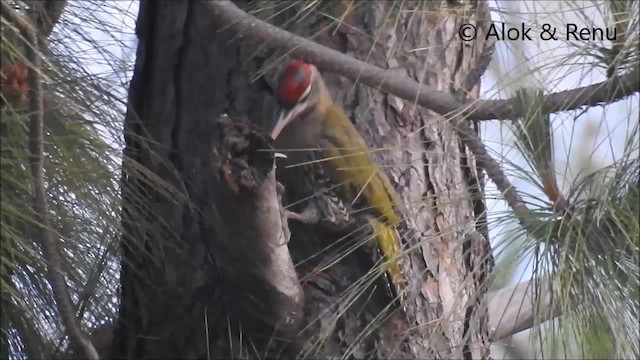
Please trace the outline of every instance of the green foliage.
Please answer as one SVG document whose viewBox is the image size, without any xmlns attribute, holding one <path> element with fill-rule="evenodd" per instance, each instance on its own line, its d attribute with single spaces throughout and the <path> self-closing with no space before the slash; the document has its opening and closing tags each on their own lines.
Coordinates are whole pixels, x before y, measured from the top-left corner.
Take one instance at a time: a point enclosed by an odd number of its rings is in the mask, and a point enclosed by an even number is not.
<svg viewBox="0 0 640 360">
<path fill-rule="evenodd" d="M 52 35 L 45 55 L 45 66 L 42 70 L 45 89 L 45 147 L 44 170 L 52 226 L 63 257 L 66 278 L 77 306 L 77 314 L 83 316 L 89 329 L 99 322 L 112 319 L 117 310 L 116 297 L 118 273 L 116 241 L 119 235 L 119 140 L 105 138 L 104 131 L 121 132 L 121 122 L 125 114 L 123 104 L 113 101 L 119 96 L 111 92 L 113 81 L 83 76 L 88 65 L 79 61 L 79 54 L 69 49 L 59 34 L 73 26 L 74 16 L 88 15 L 70 5 L 56 33 Z M 31 358 L 46 358 L 60 352 L 65 343 L 49 285 L 45 280 L 46 265 L 40 251 L 40 241 L 33 232 L 39 225 L 31 208 L 33 197 L 28 148 L 28 109 L 8 104 L 2 108 L 1 125 L 1 169 L 2 199 L 0 210 L 2 251 L 0 258 L 2 266 L 2 291 L 3 329 L 8 329 L 10 353 L 16 356 L 25 355 Z M 7 26 L 3 17 L 2 38 L 3 61 L 25 61 L 16 42 L 21 37 L 13 27 Z M 88 25 L 81 31 L 91 31 Z"/>
<path fill-rule="evenodd" d="M 524 21 L 515 14 L 532 13 L 529 24 L 537 30 L 545 23 L 561 26 L 567 22 L 593 24 L 597 27 L 614 26 L 620 36 L 612 42 L 565 43 L 568 51 L 554 43 L 527 44 L 521 43 L 508 44 L 516 49 L 510 55 L 521 61 L 514 70 L 502 72 L 513 82 L 499 81 L 498 88 L 514 98 L 513 107 L 522 116 L 503 126 L 518 151 L 514 154 L 499 154 L 532 212 L 541 222 L 543 229 L 534 235 L 521 231 L 503 234 L 500 246 L 518 249 L 516 257 L 525 261 L 535 277 L 549 279 L 559 288 L 551 302 L 563 315 L 555 321 L 542 326 L 541 331 L 531 331 L 531 346 L 539 357 L 627 358 L 640 356 L 640 333 L 637 323 L 640 313 L 640 270 L 638 264 L 640 257 L 640 233 L 638 197 L 640 182 L 639 135 L 637 122 L 638 96 L 626 99 L 628 106 L 605 106 L 590 137 L 579 136 L 581 132 L 593 125 L 598 109 L 592 108 L 548 116 L 542 101 L 543 94 L 553 93 L 579 71 L 579 78 L 591 79 L 600 72 L 609 77 L 624 74 L 639 66 L 638 2 L 616 1 L 576 3 L 571 1 L 551 3 L 505 3 L 509 8 L 503 18 L 512 24 Z M 550 292 L 549 288 L 540 283 L 537 290 L 541 293 Z M 606 151 L 611 154 L 604 164 L 598 162 Z M 550 309 L 541 309 L 540 320 L 549 314 Z M 514 219 L 508 217 L 499 221 L 507 224 Z"/>
</svg>

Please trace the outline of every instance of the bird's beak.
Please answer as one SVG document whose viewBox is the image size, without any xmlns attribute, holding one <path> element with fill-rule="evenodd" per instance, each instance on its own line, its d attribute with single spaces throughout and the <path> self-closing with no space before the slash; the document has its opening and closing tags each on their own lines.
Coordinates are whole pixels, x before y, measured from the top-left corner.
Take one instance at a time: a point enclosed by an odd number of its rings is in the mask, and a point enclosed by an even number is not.
<svg viewBox="0 0 640 360">
<path fill-rule="evenodd" d="M 290 119 L 291 112 L 287 110 L 283 109 L 279 109 L 277 117 L 277 120 L 271 134 L 271 138 L 275 140 L 277 137 L 288 123 Z"/>
</svg>

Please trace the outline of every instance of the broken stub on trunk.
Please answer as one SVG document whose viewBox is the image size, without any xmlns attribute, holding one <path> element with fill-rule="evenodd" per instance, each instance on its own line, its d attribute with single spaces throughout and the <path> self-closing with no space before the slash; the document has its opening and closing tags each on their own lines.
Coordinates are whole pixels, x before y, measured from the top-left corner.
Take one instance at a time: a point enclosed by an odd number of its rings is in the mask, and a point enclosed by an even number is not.
<svg viewBox="0 0 640 360">
<path fill-rule="evenodd" d="M 212 182 L 214 212 L 211 216 L 217 235 L 214 241 L 216 261 L 224 271 L 226 301 L 238 323 L 242 324 L 244 329 L 256 329 L 259 333 L 270 332 L 286 338 L 296 333 L 302 317 L 303 294 L 287 245 L 288 229 L 282 215 L 282 207 L 278 198 L 274 163 L 275 159 L 270 137 L 247 120 L 222 115 L 215 123 L 215 136 L 212 140 L 211 173 L 215 178 Z"/>
</svg>

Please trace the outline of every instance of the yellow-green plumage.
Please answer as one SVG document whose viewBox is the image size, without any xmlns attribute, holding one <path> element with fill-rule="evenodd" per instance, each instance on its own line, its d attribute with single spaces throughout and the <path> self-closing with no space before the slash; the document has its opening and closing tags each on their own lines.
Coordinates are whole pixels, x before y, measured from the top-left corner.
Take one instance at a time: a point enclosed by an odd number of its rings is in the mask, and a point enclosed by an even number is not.
<svg viewBox="0 0 640 360">
<path fill-rule="evenodd" d="M 286 153 L 287 159 L 278 159 L 278 179 L 299 199 L 314 196 L 318 207 L 327 207 L 326 195 L 317 195 L 323 190 L 338 198 L 344 205 L 347 211 L 369 223 L 374 233 L 379 249 L 386 261 L 386 271 L 397 294 L 402 290 L 403 278 L 397 259 L 399 251 L 399 243 L 395 228 L 400 222 L 400 216 L 396 211 L 399 199 L 397 194 L 386 176 L 371 158 L 369 148 L 355 127 L 350 121 L 339 106 L 332 101 L 324 84 L 319 83 L 314 105 L 302 116 L 293 120 L 285 126 L 276 138 L 274 145 L 277 151 Z"/>
</svg>

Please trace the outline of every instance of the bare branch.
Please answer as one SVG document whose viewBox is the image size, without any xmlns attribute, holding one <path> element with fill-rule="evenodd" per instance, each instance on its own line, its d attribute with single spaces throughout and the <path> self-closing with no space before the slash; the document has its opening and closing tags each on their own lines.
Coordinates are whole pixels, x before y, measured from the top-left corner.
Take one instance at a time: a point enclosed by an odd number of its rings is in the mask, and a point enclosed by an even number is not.
<svg viewBox="0 0 640 360">
<path fill-rule="evenodd" d="M 28 43 L 26 47 L 26 57 L 31 63 L 32 67 L 28 73 L 28 81 L 32 92 L 29 98 L 30 118 L 29 134 L 30 166 L 33 178 L 34 200 L 33 206 L 40 228 L 40 235 L 44 255 L 47 262 L 48 278 L 60 316 L 73 348 L 82 353 L 89 359 L 98 360 L 99 356 L 86 334 L 82 331 L 80 321 L 75 315 L 75 307 L 69 294 L 69 290 L 62 269 L 62 260 L 58 252 L 48 215 L 48 208 L 44 181 L 43 158 L 44 149 L 43 142 L 43 98 L 42 83 L 40 78 L 41 60 L 38 50 L 38 37 L 34 27 L 21 17 L 9 6 L 5 2 L 1 3 L 3 14 L 19 27 Z"/>
<path fill-rule="evenodd" d="M 534 324 L 534 314 L 532 290 L 535 286 L 528 281 L 511 288 L 502 289 L 487 294 L 488 305 L 487 309 L 488 319 L 489 338 L 494 341 L 504 338 L 526 329 L 531 328 Z M 534 226 L 533 221 L 528 221 L 528 209 L 498 164 L 487 152 L 484 144 L 468 123 L 463 120 L 461 114 L 458 114 L 451 119 L 457 133 L 476 157 L 480 169 L 484 169 L 503 195 L 524 227 L 530 229 Z M 490 57 L 493 52 L 495 43 L 490 43 L 480 56 L 477 70 L 471 71 L 467 76 L 459 93 L 463 100 L 479 82 L 490 61 Z M 551 296 L 535 299 L 543 302 L 535 304 L 543 309 L 548 309 L 551 305 Z M 478 233 L 474 233 L 471 239 L 477 246 L 486 240 Z M 560 314 L 557 313 L 551 316 L 540 318 L 542 323 Z M 491 257 L 490 250 L 480 256 Z M 491 266 L 484 271 L 491 271 L 493 267 L 492 261 Z"/>
<path fill-rule="evenodd" d="M 476 157 L 479 167 L 483 168 L 486 172 L 488 177 L 493 181 L 507 203 L 514 212 L 523 228 L 534 234 L 541 228 L 537 220 L 530 215 L 530 211 L 496 160 L 487 152 L 486 147 L 466 121 L 456 117 L 452 119 L 454 128 L 464 143 Z"/>
<path fill-rule="evenodd" d="M 536 285 L 531 280 L 520 283 L 514 287 L 506 288 L 492 292 L 488 294 L 489 300 L 488 306 L 489 320 L 489 326 L 491 337 L 493 341 L 505 338 L 532 327 L 538 323 L 550 320 L 560 315 L 559 311 L 551 312 L 552 302 L 552 291 L 539 290 L 548 288 L 548 281 L 543 281 L 543 286 L 539 286 L 536 292 Z"/>
<path fill-rule="evenodd" d="M 573 110 L 586 106 L 593 106 L 601 104 L 610 104 L 621 100 L 640 91 L 640 68 L 636 68 L 625 75 L 618 77 L 614 77 L 602 82 L 575 89 L 562 91 L 544 96 L 542 102 L 547 113 L 552 113 Z M 468 115 L 468 119 L 475 120 L 489 120 L 493 119 L 502 120 L 511 119 L 522 116 L 524 114 L 519 114 L 512 108 L 513 100 L 508 98 L 507 100 L 482 100 L 478 104 L 473 106 Z"/>
<path fill-rule="evenodd" d="M 302 290 L 287 246 L 288 230 L 283 220 L 275 177 L 275 161 L 270 139 L 246 120 L 232 119 L 224 114 L 218 123 L 220 137 L 214 140 L 211 162 L 212 178 L 216 180 L 214 202 L 216 209 L 216 230 L 218 234 L 219 261 L 228 280 L 227 284 L 235 294 L 231 297 L 238 300 L 233 306 L 244 312 L 251 308 L 251 317 L 242 316 L 243 322 L 259 320 L 258 326 L 265 323 L 276 328 L 280 336 L 289 336 L 295 334 L 302 320 L 304 299 Z"/>
<path fill-rule="evenodd" d="M 289 50 L 293 56 L 299 57 L 313 63 L 324 70 L 334 72 L 350 79 L 359 81 L 371 87 L 377 88 L 404 99 L 417 102 L 417 104 L 443 115 L 460 112 L 466 120 L 502 120 L 511 119 L 519 116 L 513 108 L 511 100 L 481 100 L 463 104 L 457 101 L 453 95 L 419 83 L 409 78 L 396 75 L 389 71 L 353 58 L 304 38 L 290 33 L 246 13 L 228 0 L 211 0 L 204 3 L 219 24 L 237 31 L 242 36 L 250 37 L 262 42 L 267 46 Z M 592 106 L 603 102 L 612 103 L 640 91 L 640 71 L 636 69 L 627 74 L 596 84 L 572 90 L 546 95 L 544 102 L 549 113 L 571 110 L 585 106 Z"/>
</svg>

